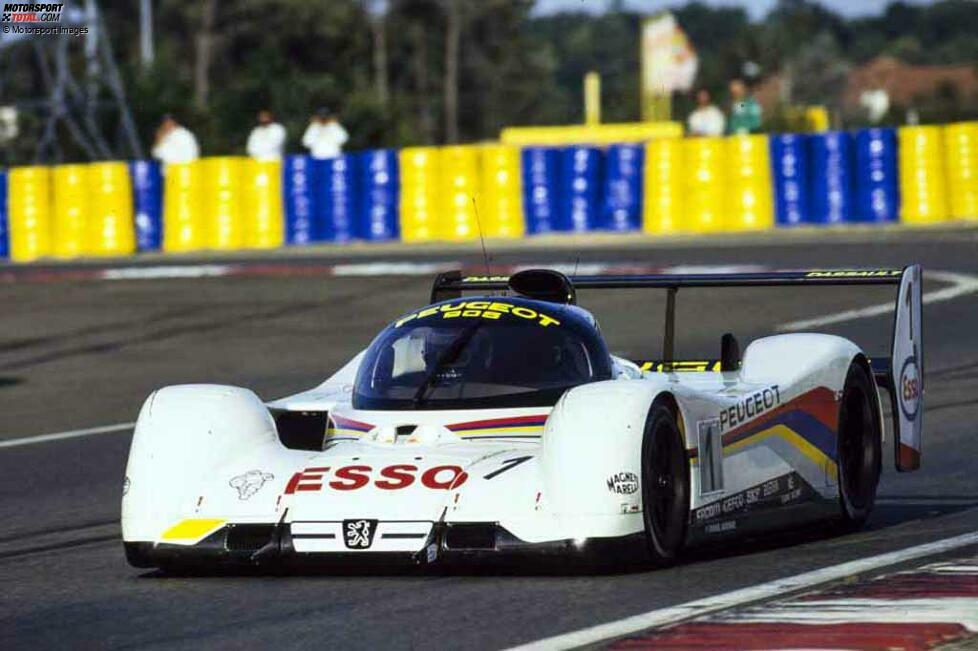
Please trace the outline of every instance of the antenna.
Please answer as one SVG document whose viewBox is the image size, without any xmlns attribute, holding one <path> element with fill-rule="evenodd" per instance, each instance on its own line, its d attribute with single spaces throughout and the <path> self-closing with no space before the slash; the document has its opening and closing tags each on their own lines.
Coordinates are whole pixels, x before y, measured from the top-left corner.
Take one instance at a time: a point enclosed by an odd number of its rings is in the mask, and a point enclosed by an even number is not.
<svg viewBox="0 0 978 651">
<path fill-rule="evenodd" d="M 484 238 L 476 199 L 474 195 L 471 197 L 473 205 L 478 229 L 485 267 L 486 275 L 487 277 L 491 275 L 489 258 L 487 252 Z"/>
<path fill-rule="evenodd" d="M 580 254 L 578 254 L 575 261 L 575 264 L 573 272 L 571 275 L 572 278 L 576 277 L 580 260 Z"/>
</svg>

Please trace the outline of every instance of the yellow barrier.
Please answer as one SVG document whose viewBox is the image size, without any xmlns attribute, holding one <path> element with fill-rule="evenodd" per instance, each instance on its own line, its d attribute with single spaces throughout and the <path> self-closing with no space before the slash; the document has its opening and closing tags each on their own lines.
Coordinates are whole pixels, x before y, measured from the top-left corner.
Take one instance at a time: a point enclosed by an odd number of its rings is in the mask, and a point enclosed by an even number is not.
<svg viewBox="0 0 978 651">
<path fill-rule="evenodd" d="M 978 122 L 971 122 L 947 125 L 944 130 L 944 138 L 949 205 L 951 217 L 959 219 L 978 220 Z"/>
<path fill-rule="evenodd" d="M 55 166 L 52 170 L 53 200 L 53 221 L 51 251 L 53 255 L 60 257 L 74 257 L 86 253 L 87 227 L 86 221 L 89 214 L 89 166 L 81 164 Z"/>
<path fill-rule="evenodd" d="M 282 195 L 282 161 L 264 161 L 249 159 L 244 164 L 245 189 L 242 220 L 244 228 L 243 247 L 257 249 L 270 249 L 284 245 L 284 215 Z"/>
<path fill-rule="evenodd" d="M 743 135 L 725 138 L 726 151 L 726 161 L 724 165 L 729 182 L 729 210 L 726 221 L 725 230 L 735 231 L 768 229 L 774 227 L 773 185 L 772 181 L 768 137 L 764 135 Z"/>
<path fill-rule="evenodd" d="M 519 148 L 507 145 L 491 144 L 480 147 L 481 169 L 481 196 L 478 204 L 480 212 L 479 216 L 485 237 L 518 238 L 525 234 L 522 200 L 521 160 Z"/>
<path fill-rule="evenodd" d="M 469 145 L 440 147 L 439 181 L 440 185 L 437 204 L 436 239 L 450 241 L 463 241 L 477 238 L 479 234 L 479 227 L 476 216 L 476 202 L 479 191 L 479 170 L 478 147 Z"/>
<path fill-rule="evenodd" d="M 400 219 L 401 239 L 406 242 L 432 241 L 438 238 L 437 225 L 438 217 L 436 204 L 439 196 L 439 184 L 440 158 L 437 147 L 412 147 L 403 149 L 399 153 L 400 183 Z"/>
<path fill-rule="evenodd" d="M 164 170 L 163 250 L 167 252 L 185 252 L 203 249 L 206 244 L 206 223 L 203 217 L 202 205 L 203 189 L 200 160 L 188 163 L 177 163 L 167 165 Z"/>
<path fill-rule="evenodd" d="M 901 221 L 907 224 L 924 224 L 940 222 L 947 219 L 948 211 L 944 172 L 944 159 L 941 128 L 934 126 L 919 126 L 899 128 L 899 157 L 900 183 L 902 210 Z"/>
<path fill-rule="evenodd" d="M 8 177 L 8 208 L 10 251 L 11 260 L 19 262 L 29 261 L 51 254 L 51 242 L 50 171 L 49 167 L 33 166 L 11 168 Z"/>
<path fill-rule="evenodd" d="M 684 132 L 681 122 L 644 122 L 603 124 L 593 126 L 583 125 L 529 127 L 509 127 L 502 130 L 500 137 L 501 143 L 513 145 L 534 145 L 609 144 L 646 141 L 658 138 L 672 138 L 681 137 Z"/>
<path fill-rule="evenodd" d="M 681 225 L 683 203 L 682 198 L 682 157 L 683 149 L 681 140 L 674 138 L 664 138 L 647 142 L 645 150 L 645 162 L 643 186 L 643 232 L 655 235 L 676 233 L 683 229 Z"/>
<path fill-rule="evenodd" d="M 722 231 L 726 225 L 725 214 L 731 206 L 725 192 L 726 186 L 724 155 L 725 144 L 723 138 L 691 138 L 682 141 L 683 159 L 684 164 L 680 171 L 683 177 L 684 214 L 681 223 L 683 230 L 698 233 L 715 232 Z"/>
<path fill-rule="evenodd" d="M 216 250 L 236 250 L 242 247 L 244 239 L 242 224 L 242 175 L 247 159 L 240 157 L 213 157 L 202 160 L 204 179 L 204 190 L 202 208 L 206 224 L 206 243 L 208 248 Z"/>
<path fill-rule="evenodd" d="M 135 252 L 136 248 L 132 190 L 127 163 L 121 162 L 104 162 L 90 164 L 88 175 L 90 199 L 90 213 L 88 219 L 86 252 L 93 255 L 127 255 Z"/>
</svg>

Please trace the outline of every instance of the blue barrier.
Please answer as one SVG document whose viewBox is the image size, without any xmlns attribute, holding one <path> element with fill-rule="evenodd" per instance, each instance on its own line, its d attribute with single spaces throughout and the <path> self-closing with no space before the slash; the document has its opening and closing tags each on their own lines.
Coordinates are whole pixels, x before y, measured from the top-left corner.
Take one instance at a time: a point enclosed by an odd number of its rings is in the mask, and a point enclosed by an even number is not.
<svg viewBox="0 0 978 651">
<path fill-rule="evenodd" d="M 773 169 L 773 178 L 776 220 L 778 225 L 790 226 L 810 221 L 808 177 L 808 138 L 802 134 L 780 134 L 770 136 L 770 156 Z"/>
<path fill-rule="evenodd" d="M 852 220 L 854 216 L 852 136 L 846 132 L 813 133 L 809 138 L 810 148 L 810 165 L 811 219 L 814 223 L 829 224 L 845 223 Z"/>
<path fill-rule="evenodd" d="M 525 225 L 527 234 L 538 234 L 551 232 L 557 229 L 559 162 L 559 151 L 553 148 L 543 147 L 525 147 L 521 153 L 521 171 L 523 184 Z"/>
<path fill-rule="evenodd" d="M 399 172 L 397 151 L 392 149 L 370 150 L 361 154 L 359 163 L 361 198 L 355 232 L 356 237 L 370 241 L 393 240 L 399 238 Z"/>
<path fill-rule="evenodd" d="M 137 251 L 157 251 L 162 247 L 163 217 L 163 183 L 161 166 L 158 161 L 130 161 L 129 168 L 132 189 Z"/>
<path fill-rule="evenodd" d="M 357 182 L 357 160 L 354 154 L 345 154 L 335 158 L 314 161 L 319 181 L 316 189 L 318 208 L 317 226 L 318 225 L 317 239 L 330 242 L 345 242 L 354 239 L 357 216 L 356 212 Z"/>
<path fill-rule="evenodd" d="M 312 243 L 320 239 L 317 221 L 319 215 L 317 186 L 321 183 L 317 177 L 317 169 L 311 157 L 302 155 L 294 155 L 285 157 L 283 168 L 283 184 L 285 219 L 285 242 L 290 245 L 300 245 Z"/>
<path fill-rule="evenodd" d="M 628 231 L 640 229 L 642 216 L 644 153 L 644 144 L 622 144 L 610 146 L 607 151 L 605 178 L 600 225 L 602 229 L 617 231 Z"/>
<path fill-rule="evenodd" d="M 594 230 L 599 224 L 602 168 L 602 154 L 598 148 L 585 146 L 570 146 L 560 150 L 560 176 L 558 180 L 559 189 L 557 231 L 588 232 Z"/>
<path fill-rule="evenodd" d="M 895 129 L 865 129 L 857 132 L 855 136 L 855 157 L 856 161 L 855 194 L 856 211 L 855 216 L 856 221 L 878 223 L 893 222 L 898 219 L 900 204 L 899 196 L 898 151 L 897 135 Z"/>
</svg>

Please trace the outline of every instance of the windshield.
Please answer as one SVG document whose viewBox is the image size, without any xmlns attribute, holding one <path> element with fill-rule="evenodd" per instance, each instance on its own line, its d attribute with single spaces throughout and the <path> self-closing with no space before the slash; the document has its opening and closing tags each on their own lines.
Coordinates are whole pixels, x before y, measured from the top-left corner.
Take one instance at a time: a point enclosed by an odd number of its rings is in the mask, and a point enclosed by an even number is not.
<svg viewBox="0 0 978 651">
<path fill-rule="evenodd" d="M 607 349 L 593 326 L 569 308 L 516 299 L 447 302 L 406 316 L 383 331 L 368 349 L 358 373 L 352 402 L 356 409 L 444 409 L 552 406 L 569 387 L 612 377 Z"/>
</svg>

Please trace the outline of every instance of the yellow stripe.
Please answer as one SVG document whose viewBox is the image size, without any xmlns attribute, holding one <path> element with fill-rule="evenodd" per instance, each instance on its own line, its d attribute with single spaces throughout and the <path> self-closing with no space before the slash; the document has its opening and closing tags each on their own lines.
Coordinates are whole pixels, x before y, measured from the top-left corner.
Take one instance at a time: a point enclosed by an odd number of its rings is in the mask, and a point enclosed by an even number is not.
<svg viewBox="0 0 978 651">
<path fill-rule="evenodd" d="M 510 427 L 486 429 L 464 430 L 455 431 L 454 433 L 461 437 L 474 436 L 485 434 L 509 434 L 532 433 L 542 433 L 544 426 L 526 426 L 524 427 Z"/>
<path fill-rule="evenodd" d="M 329 428 L 327 431 L 327 436 L 332 436 L 339 435 L 357 437 L 357 438 L 361 437 L 366 433 L 358 430 L 339 428 Z"/>
<path fill-rule="evenodd" d="M 187 519 L 179 522 L 171 527 L 162 534 L 161 539 L 165 540 L 198 541 L 220 528 L 226 521 L 222 519 Z"/>
<path fill-rule="evenodd" d="M 775 426 L 758 432 L 746 438 L 724 447 L 724 457 L 733 455 L 747 447 L 771 437 L 778 436 L 795 447 L 818 467 L 823 468 L 832 479 L 837 479 L 837 464 L 819 449 L 804 438 L 783 424 Z M 694 460 L 694 465 L 698 465 L 699 461 L 698 457 Z"/>
</svg>

